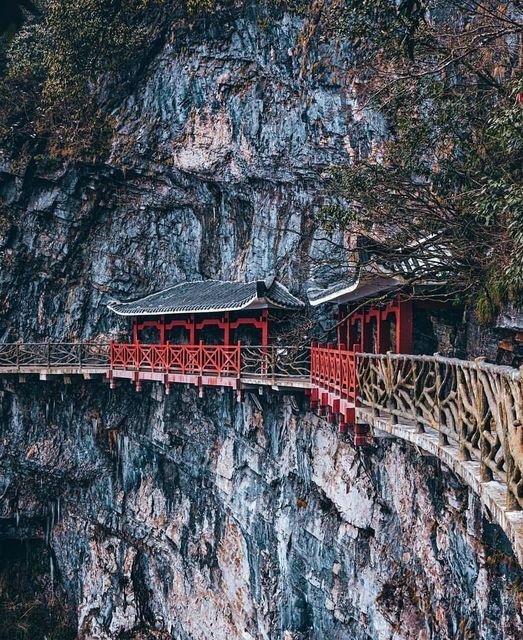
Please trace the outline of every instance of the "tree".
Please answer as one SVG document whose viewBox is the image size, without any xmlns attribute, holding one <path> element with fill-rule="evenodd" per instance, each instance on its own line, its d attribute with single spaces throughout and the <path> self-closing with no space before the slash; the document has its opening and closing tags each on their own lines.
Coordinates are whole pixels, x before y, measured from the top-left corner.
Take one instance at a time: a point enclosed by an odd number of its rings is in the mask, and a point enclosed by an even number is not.
<svg viewBox="0 0 523 640">
<path fill-rule="evenodd" d="M 408 254 L 420 257 L 413 279 L 430 278 L 435 264 L 430 254 L 438 254 L 440 262 L 446 260 L 450 288 L 468 299 L 474 299 L 483 320 L 491 317 L 506 300 L 523 303 L 523 110 L 518 98 L 523 90 L 521 67 L 521 14 L 514 2 L 482 1 L 430 0 L 411 2 L 335 0 L 326 13 L 320 34 L 334 33 L 352 39 L 356 47 L 357 62 L 351 74 L 357 85 L 360 110 L 372 109 L 384 115 L 388 136 L 379 142 L 379 153 L 371 157 L 356 157 L 349 168 L 333 171 L 327 187 L 338 204 L 324 208 L 321 222 L 329 229 L 342 228 L 365 234 L 370 240 L 369 254 L 376 253 L 393 264 Z"/>
</svg>

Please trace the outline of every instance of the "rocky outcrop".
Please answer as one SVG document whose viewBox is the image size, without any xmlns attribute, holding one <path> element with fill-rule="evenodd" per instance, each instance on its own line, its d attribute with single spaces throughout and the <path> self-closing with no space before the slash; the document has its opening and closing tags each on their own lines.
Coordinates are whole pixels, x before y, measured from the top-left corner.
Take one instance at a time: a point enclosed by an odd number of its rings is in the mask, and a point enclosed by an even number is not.
<svg viewBox="0 0 523 640">
<path fill-rule="evenodd" d="M 307 286 L 308 277 L 329 277 L 343 259 L 333 244 L 319 241 L 313 225 L 316 209 L 323 201 L 322 174 L 329 166 L 346 163 L 352 153 L 368 153 L 382 126 L 377 116 L 355 111 L 356 98 L 342 71 L 350 64 L 350 48 L 325 44 L 308 52 L 308 64 L 302 69 L 296 52 L 304 20 L 286 15 L 261 28 L 255 16 L 224 14 L 219 30 L 214 22 L 192 30 L 174 26 L 163 47 L 135 80 L 132 92 L 112 115 L 117 124 L 109 162 L 103 166 L 63 166 L 37 159 L 18 166 L 5 157 L 1 167 L 2 223 L 2 335 L 12 337 L 93 336 L 112 327 L 103 304 L 112 296 L 122 297 L 145 293 L 181 279 L 202 277 L 255 279 L 273 273 L 295 288 Z"/>
</svg>

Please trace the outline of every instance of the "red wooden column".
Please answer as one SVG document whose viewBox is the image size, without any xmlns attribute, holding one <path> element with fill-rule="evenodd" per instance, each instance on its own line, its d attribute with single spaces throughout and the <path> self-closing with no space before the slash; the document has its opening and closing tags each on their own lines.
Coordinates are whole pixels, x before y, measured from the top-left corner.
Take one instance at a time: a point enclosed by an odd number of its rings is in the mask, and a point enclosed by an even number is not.
<svg viewBox="0 0 523 640">
<path fill-rule="evenodd" d="M 402 300 L 398 297 L 398 302 L 396 316 L 396 353 L 411 354 L 413 346 L 413 319 L 412 300 Z"/>
<path fill-rule="evenodd" d="M 342 306 L 340 306 L 338 310 L 337 319 L 337 332 L 338 344 L 347 345 L 349 340 L 349 324 L 347 318 L 347 309 Z"/>
<path fill-rule="evenodd" d="M 360 334 L 358 343 L 356 340 L 356 333 L 357 321 L 354 316 L 347 316 L 347 322 L 348 350 L 355 350 L 356 347 L 360 345 L 361 339 L 361 334 Z"/>
<path fill-rule="evenodd" d="M 166 316 L 162 315 L 158 323 L 159 337 L 160 344 L 163 345 L 165 344 L 166 329 L 165 324 L 165 317 Z"/>
<path fill-rule="evenodd" d="M 138 322 L 136 317 L 132 317 L 132 338 L 133 344 L 137 344 L 138 342 L 138 328 L 137 324 Z"/>
<path fill-rule="evenodd" d="M 261 318 L 262 326 L 261 324 L 262 336 L 262 345 L 266 347 L 269 343 L 268 320 L 268 310 L 264 309 L 262 313 Z"/>
<path fill-rule="evenodd" d="M 360 348 L 361 352 L 365 352 L 366 342 L 366 317 L 364 312 L 360 314 Z"/>
<path fill-rule="evenodd" d="M 375 350 L 377 354 L 382 353 L 382 314 L 379 307 L 375 315 L 376 323 L 376 348 Z"/>
<path fill-rule="evenodd" d="M 190 322 L 188 326 L 189 334 L 189 345 L 195 346 L 196 342 L 196 327 L 195 318 L 194 314 L 191 314 L 190 318 Z"/>
<path fill-rule="evenodd" d="M 230 316 L 229 312 L 225 312 L 224 317 L 223 323 L 224 339 L 224 346 L 227 346 L 226 347 L 230 345 L 230 329 L 231 331 L 230 322 Z"/>
</svg>

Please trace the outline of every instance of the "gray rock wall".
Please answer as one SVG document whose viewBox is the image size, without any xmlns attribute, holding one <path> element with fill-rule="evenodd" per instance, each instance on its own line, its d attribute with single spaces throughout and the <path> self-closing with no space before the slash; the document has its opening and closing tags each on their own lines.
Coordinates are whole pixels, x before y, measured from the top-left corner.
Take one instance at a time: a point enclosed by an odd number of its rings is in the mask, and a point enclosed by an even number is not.
<svg viewBox="0 0 523 640">
<path fill-rule="evenodd" d="M 126 384 L 112 392 L 99 382 L 2 382 L 0 434 L 0 536 L 6 539 L 35 536 L 49 540 L 56 562 L 56 578 L 64 586 L 81 638 L 263 639 L 516 638 L 522 633 L 519 569 L 501 532 L 486 522 L 474 496 L 434 460 L 393 440 L 380 440 L 370 452 L 355 450 L 327 425 L 307 412 L 304 399 L 275 394 L 236 406 L 227 392 L 210 391 L 200 400 L 191 389 L 176 388 L 168 399 L 159 387 L 146 385 L 143 394 L 134 394 Z M 256 278 L 275 272 L 297 292 L 331 277 L 342 261 L 332 244 L 320 241 L 314 218 L 323 201 L 321 175 L 328 167 L 377 150 L 384 131 L 379 117 L 358 107 L 345 73 L 351 62 L 350 47 L 327 42 L 309 48 L 305 62 L 297 54 L 303 20 L 285 14 L 265 23 L 251 10 L 191 29 L 174 27 L 152 59 L 147 60 L 113 116 L 117 125 L 110 157 L 104 165 L 58 165 L 33 159 L 17 163 L 4 156 L 0 169 L 0 339 L 7 340 L 104 338 L 127 330 L 126 323 L 108 314 L 104 304 L 112 297 L 138 296 L 185 278 Z"/>
<path fill-rule="evenodd" d="M 523 573 L 516 565 L 504 534 L 485 519 L 475 496 L 433 458 L 392 439 L 381 439 L 368 451 L 356 450 L 329 425 L 306 410 L 305 398 L 273 393 L 237 404 L 231 395 L 210 389 L 201 400 L 194 390 L 176 389 L 169 398 L 152 382 L 138 395 L 127 384 L 112 392 L 100 382 L 77 382 L 65 389 L 58 383 L 39 383 L 4 390 L 0 457 L 4 492 L 0 536 L 47 536 L 56 560 L 56 573 L 76 614 L 80 638 L 96 639 L 153 637 L 153 631 L 178 639 L 239 638 L 337 638 L 341 639 L 436 638 L 518 638 L 523 628 L 518 590 Z"/>
</svg>

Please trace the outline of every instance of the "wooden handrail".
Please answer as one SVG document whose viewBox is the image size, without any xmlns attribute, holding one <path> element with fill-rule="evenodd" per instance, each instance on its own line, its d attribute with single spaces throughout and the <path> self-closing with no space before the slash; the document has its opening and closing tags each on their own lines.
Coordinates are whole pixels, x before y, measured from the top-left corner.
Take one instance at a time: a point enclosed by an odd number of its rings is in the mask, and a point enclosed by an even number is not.
<svg viewBox="0 0 523 640">
<path fill-rule="evenodd" d="M 372 409 L 374 413 L 385 411 L 394 419 L 414 420 L 420 433 L 428 427 L 439 432 L 442 445 L 450 440 L 458 444 L 462 459 L 477 459 L 481 466 L 481 476 L 484 481 L 496 478 L 506 483 L 508 490 L 508 509 L 523 508 L 523 371 L 487 363 L 481 359 L 469 361 L 439 356 L 424 356 L 400 354 L 366 354 L 333 347 L 284 345 L 154 345 L 90 341 L 82 342 L 0 343 L 0 370 L 19 371 L 30 369 L 98 368 L 102 370 L 119 369 L 183 373 L 188 375 L 277 379 L 283 377 L 301 379 L 340 398 Z"/>
</svg>

